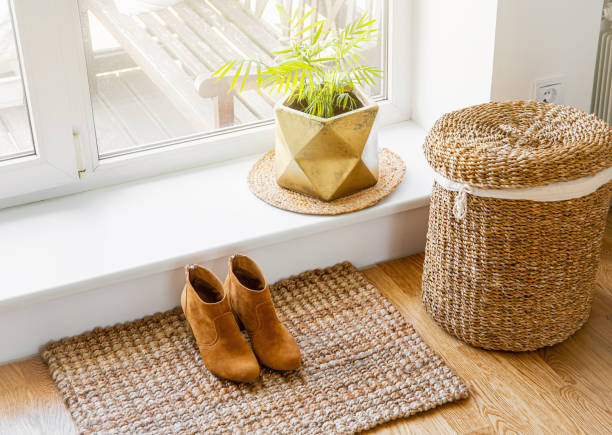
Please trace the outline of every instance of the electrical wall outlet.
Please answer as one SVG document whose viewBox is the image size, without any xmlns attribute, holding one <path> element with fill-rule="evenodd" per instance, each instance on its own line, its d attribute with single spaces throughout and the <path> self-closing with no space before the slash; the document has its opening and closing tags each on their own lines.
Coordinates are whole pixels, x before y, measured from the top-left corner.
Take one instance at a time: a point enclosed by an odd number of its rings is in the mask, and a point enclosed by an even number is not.
<svg viewBox="0 0 612 435">
<path fill-rule="evenodd" d="M 565 83 L 564 78 L 560 77 L 545 79 L 536 81 L 534 85 L 534 93 L 533 97 L 536 101 L 562 105 L 564 102 L 564 97 Z"/>
</svg>

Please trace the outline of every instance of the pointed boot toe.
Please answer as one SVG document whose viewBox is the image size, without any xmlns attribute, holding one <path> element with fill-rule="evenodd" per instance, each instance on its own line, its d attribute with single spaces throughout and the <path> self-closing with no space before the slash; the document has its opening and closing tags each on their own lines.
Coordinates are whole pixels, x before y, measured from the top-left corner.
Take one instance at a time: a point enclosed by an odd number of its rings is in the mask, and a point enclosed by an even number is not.
<svg viewBox="0 0 612 435">
<path fill-rule="evenodd" d="M 275 370 L 285 371 L 297 369 L 301 364 L 301 354 L 295 340 L 287 330 L 287 336 L 278 341 L 276 345 L 269 346 L 271 345 L 264 346 L 269 350 L 266 352 L 262 352 L 260 359 L 261 363 L 266 366 Z"/>
<path fill-rule="evenodd" d="M 301 363 L 301 354 L 295 339 L 278 318 L 270 293 L 268 284 L 261 270 L 254 261 L 245 256 L 237 255 L 230 258 L 228 276 L 225 282 L 225 288 L 230 300 L 230 304 L 234 313 L 246 330 L 252 343 L 253 349 L 260 363 L 275 370 L 293 370 L 299 367 Z"/>
<path fill-rule="evenodd" d="M 213 374 L 226 379 L 239 382 L 251 382 L 259 376 L 259 364 L 253 352 L 239 329 L 231 309 L 228 297 L 222 284 L 211 271 L 200 266 L 192 265 L 186 267 L 186 283 L 181 296 L 181 305 L 192 332 L 198 345 L 203 363 Z"/>
<path fill-rule="evenodd" d="M 231 365 L 227 366 L 224 378 L 234 380 L 232 381 L 249 383 L 255 381 L 260 375 L 260 368 L 259 363 L 255 357 L 250 358 L 236 358 L 233 360 Z"/>
</svg>

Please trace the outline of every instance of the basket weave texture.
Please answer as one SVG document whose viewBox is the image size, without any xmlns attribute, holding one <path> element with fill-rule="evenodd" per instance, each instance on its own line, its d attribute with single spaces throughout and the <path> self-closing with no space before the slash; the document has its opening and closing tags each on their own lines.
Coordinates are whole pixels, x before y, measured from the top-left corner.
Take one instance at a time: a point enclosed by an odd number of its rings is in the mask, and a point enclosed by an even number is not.
<svg viewBox="0 0 612 435">
<path fill-rule="evenodd" d="M 432 194 L 423 279 L 423 302 L 426 309 L 438 324 L 451 334 L 473 345 L 489 349 L 517 351 L 532 350 L 564 341 L 588 320 L 612 186 L 610 181 L 591 194 L 571 200 L 542 202 L 493 198 L 467 195 L 467 213 L 464 219 L 455 219 L 452 208 L 458 194 L 435 183 Z M 612 129 L 600 120 L 575 109 L 534 102 L 509 102 L 480 105 L 445 115 L 435 124 L 425 143 L 426 156 L 434 170 L 451 180 L 477 187 L 498 189 L 536 186 L 588 176 L 612 166 Z"/>
<path fill-rule="evenodd" d="M 568 181 L 591 175 L 612 166 L 612 130 L 609 125 L 596 117 L 574 108 L 530 101 L 496 102 L 479 105 L 446 114 L 437 121 L 426 139 L 424 146 L 426 158 L 435 171 L 450 180 L 481 188 L 519 188 L 546 185 L 556 182 Z"/>
<path fill-rule="evenodd" d="M 251 192 L 260 199 L 278 208 L 298 213 L 317 215 L 335 215 L 353 212 L 373 206 L 391 194 L 401 182 L 406 171 L 406 167 L 400 156 L 385 148 L 381 148 L 379 152 L 378 181 L 375 185 L 352 194 L 330 201 L 326 201 L 284 188 L 277 184 L 274 160 L 274 151 L 270 151 L 261 157 L 252 168 L 248 176 L 248 182 Z"/>
</svg>

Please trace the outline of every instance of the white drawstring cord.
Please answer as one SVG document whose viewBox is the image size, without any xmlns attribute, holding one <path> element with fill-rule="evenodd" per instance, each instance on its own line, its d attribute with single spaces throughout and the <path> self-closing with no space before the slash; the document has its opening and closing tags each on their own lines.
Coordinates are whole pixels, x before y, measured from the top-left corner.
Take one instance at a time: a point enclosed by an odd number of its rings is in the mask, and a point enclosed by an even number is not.
<svg viewBox="0 0 612 435">
<path fill-rule="evenodd" d="M 467 213 L 468 203 L 467 195 L 482 197 L 515 200 L 526 200 L 542 202 L 562 201 L 584 197 L 594 192 L 603 185 L 612 181 L 612 166 L 595 174 L 570 181 L 558 182 L 547 185 L 523 188 L 501 189 L 485 189 L 471 186 L 448 179 L 434 171 L 433 176 L 436 183 L 444 189 L 457 192 L 452 209 L 454 217 L 458 220 L 464 219 Z"/>
<path fill-rule="evenodd" d="M 514 200 L 527 200 L 543 202 L 558 201 L 568 200 L 583 197 L 592 193 L 605 184 L 612 180 L 612 167 L 603 170 L 593 175 L 584 177 L 570 181 L 558 182 L 546 185 L 524 188 L 500 189 L 486 189 L 474 187 L 450 180 L 441 175 L 436 172 L 433 173 L 434 179 L 438 185 L 445 189 L 459 193 L 465 190 L 465 194 L 458 194 L 456 198 L 457 206 L 456 204 L 457 212 L 461 211 L 467 193 L 474 196 Z"/>
<path fill-rule="evenodd" d="M 458 220 L 464 219 L 467 213 L 467 194 L 472 194 L 472 188 L 468 185 L 464 184 L 457 193 L 455 197 L 455 201 L 453 207 L 453 213 L 454 217 Z"/>
</svg>

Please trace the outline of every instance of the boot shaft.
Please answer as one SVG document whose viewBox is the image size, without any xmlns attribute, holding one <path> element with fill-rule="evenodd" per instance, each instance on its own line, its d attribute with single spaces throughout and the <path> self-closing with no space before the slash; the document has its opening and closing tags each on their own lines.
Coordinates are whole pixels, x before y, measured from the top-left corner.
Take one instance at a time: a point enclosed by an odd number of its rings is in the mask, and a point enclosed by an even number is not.
<svg viewBox="0 0 612 435">
<path fill-rule="evenodd" d="M 239 329 L 231 309 L 229 298 L 222 284 L 214 274 L 207 269 L 196 265 L 190 265 L 185 268 L 186 281 L 181 298 L 181 303 L 187 321 L 198 345 L 203 362 L 213 373 L 221 377 L 237 381 L 248 382 L 259 376 L 259 365 L 255 356 Z"/>
<path fill-rule="evenodd" d="M 260 328 L 262 321 L 260 311 L 266 311 L 266 317 L 268 321 L 278 321 L 274 308 L 267 281 L 263 273 L 257 264 L 248 257 L 240 255 L 235 255 L 229 258 L 229 266 L 228 275 L 225 284 L 226 291 L 228 295 L 232 309 L 247 330 L 248 331 L 254 331 Z"/>
<path fill-rule="evenodd" d="M 299 348 L 293 336 L 280 321 L 276 313 L 266 278 L 257 264 L 246 256 L 236 255 L 229 258 L 229 270 L 225 285 L 232 309 L 245 328 L 250 337 L 254 352 L 262 364 L 275 370 L 293 370 L 301 364 L 301 356 Z"/>
</svg>

